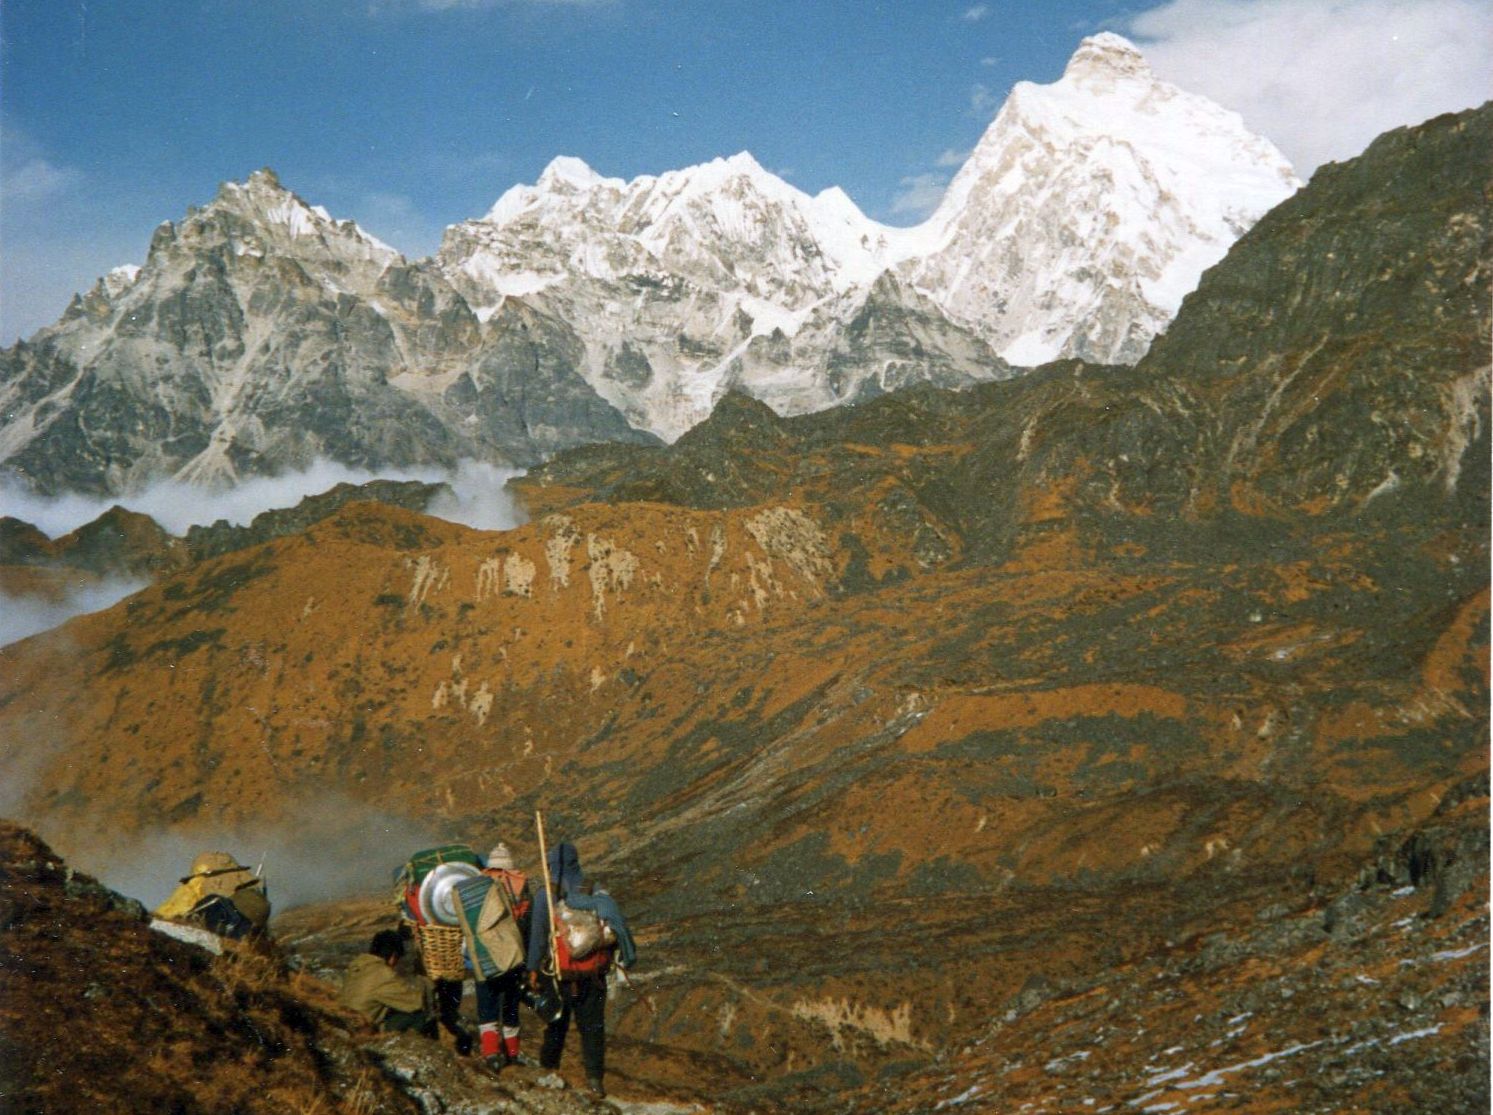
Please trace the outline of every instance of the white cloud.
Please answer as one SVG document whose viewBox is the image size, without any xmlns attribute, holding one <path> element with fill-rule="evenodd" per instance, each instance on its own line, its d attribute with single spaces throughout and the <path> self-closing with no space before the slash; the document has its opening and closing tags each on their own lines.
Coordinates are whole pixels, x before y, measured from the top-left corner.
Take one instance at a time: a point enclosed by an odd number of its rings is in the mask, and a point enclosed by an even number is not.
<svg viewBox="0 0 1493 1115">
<path fill-rule="evenodd" d="M 426 513 L 479 530 L 509 530 L 527 521 L 526 513 L 505 485 L 523 472 L 476 461 L 462 461 L 453 472 L 436 468 L 371 472 L 321 460 L 304 471 L 273 477 L 253 477 L 231 490 L 214 492 L 166 479 L 133 496 L 102 498 L 73 494 L 52 498 L 38 496 L 0 477 L 0 513 L 29 522 L 53 540 L 91 521 L 116 504 L 150 516 L 168 532 L 180 538 L 194 525 L 209 525 L 221 519 L 235 525 L 246 525 L 262 511 L 295 506 L 305 496 L 326 492 L 340 483 L 362 484 L 374 479 L 444 481 L 453 493 L 437 497 Z M 144 586 L 145 582 L 113 580 L 98 582 L 80 581 L 49 596 L 0 593 L 0 646 L 50 629 L 75 616 L 105 609 Z"/>
<path fill-rule="evenodd" d="M 972 149 L 957 150 L 953 149 L 947 149 L 938 156 L 935 165 L 942 167 L 960 167 L 966 162 L 972 153 Z"/>
<path fill-rule="evenodd" d="M 1002 104 L 1001 100 L 984 84 L 978 83 L 971 87 L 969 96 L 970 110 L 972 114 L 984 118 L 990 118 Z"/>
<path fill-rule="evenodd" d="M 439 248 L 445 224 L 431 218 L 419 210 L 411 198 L 404 194 L 370 190 L 357 197 L 351 207 L 351 215 L 359 226 L 385 243 L 396 248 L 409 259 L 429 257 Z"/>
<path fill-rule="evenodd" d="M 942 198 L 947 185 L 947 178 L 942 175 L 925 173 L 903 178 L 900 183 L 902 190 L 892 201 L 891 210 L 893 214 L 908 214 L 922 220 L 932 213 Z"/>
<path fill-rule="evenodd" d="M 71 298 L 113 267 L 132 260 L 149 239 L 150 231 L 128 245 L 90 216 L 82 222 L 71 219 L 81 206 L 86 215 L 98 209 L 97 200 L 85 197 L 86 176 L 79 169 L 57 162 L 22 129 L 7 121 L 0 123 L 0 283 L 0 346 L 6 346 L 59 318 Z"/>
<path fill-rule="evenodd" d="M 984 19 L 988 15 L 990 10 L 988 5 L 984 4 L 977 4 L 965 10 L 961 18 L 968 22 L 977 22 Z"/>
<path fill-rule="evenodd" d="M 271 477 L 252 477 L 226 491 L 213 491 L 172 480 L 163 480 L 136 494 L 114 497 L 94 497 L 74 493 L 55 497 L 40 497 L 0 477 L 0 513 L 29 522 L 53 539 L 91 521 L 115 504 L 151 517 L 172 535 L 183 536 L 193 525 L 209 525 L 221 519 L 235 525 L 247 525 L 257 515 L 270 509 L 293 507 L 306 496 L 322 493 L 342 483 L 363 484 L 375 479 L 417 480 L 448 483 L 456 495 L 430 514 L 482 530 L 506 530 L 525 522 L 525 515 L 505 489 L 507 481 L 523 474 L 522 470 L 504 469 L 480 461 L 462 461 L 454 472 L 435 467 L 374 472 L 320 460 L 305 470 Z"/>
<path fill-rule="evenodd" d="M 0 591 L 0 647 L 55 627 L 78 615 L 104 610 L 144 587 L 148 581 L 110 579 L 99 581 L 80 580 L 80 583 L 61 588 L 56 596 L 13 595 Z"/>
<path fill-rule="evenodd" d="M 275 915 L 302 904 L 382 891 L 408 854 L 451 838 L 426 818 L 406 818 L 336 792 L 323 792 L 283 804 L 275 819 L 225 824 L 214 822 L 121 836 L 117 831 L 47 833 L 48 842 L 76 869 L 96 876 L 104 884 L 153 908 L 168 898 L 198 853 L 223 849 L 251 868 L 261 867 Z M 30 819 L 41 830 L 50 828 L 47 816 Z"/>
<path fill-rule="evenodd" d="M 58 166 L 43 158 L 37 157 L 26 160 L 18 166 L 5 166 L 0 169 L 0 195 L 7 205 L 25 204 L 48 199 L 80 183 L 82 179 L 81 173 L 71 168 Z"/>
<path fill-rule="evenodd" d="M 1241 113 L 1250 128 L 1274 141 L 1304 177 L 1322 163 L 1356 156 L 1381 132 L 1447 112 L 1473 107 L 1493 96 L 1493 8 L 1483 0 L 1175 0 L 1127 19 L 1120 27 L 1135 39 L 1159 76 Z"/>
<path fill-rule="evenodd" d="M 0 122 L 0 197 L 7 210 L 29 207 L 34 203 L 48 200 L 81 184 L 85 176 L 75 168 L 57 165 L 25 130 L 8 121 Z"/>
</svg>

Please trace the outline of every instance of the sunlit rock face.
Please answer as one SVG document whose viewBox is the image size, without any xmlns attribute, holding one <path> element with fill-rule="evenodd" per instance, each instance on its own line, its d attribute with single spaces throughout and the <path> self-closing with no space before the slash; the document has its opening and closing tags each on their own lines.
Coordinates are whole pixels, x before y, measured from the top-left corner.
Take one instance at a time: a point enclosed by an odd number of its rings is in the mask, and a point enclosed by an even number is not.
<svg viewBox="0 0 1493 1115">
<path fill-rule="evenodd" d="M 364 468 L 451 464 L 468 457 L 527 465 L 565 446 L 639 435 L 574 372 L 581 342 L 565 325 L 518 304 L 482 322 L 433 268 L 407 260 L 348 221 L 337 221 L 284 188 L 270 171 L 259 171 L 243 183 L 226 183 L 211 203 L 157 229 L 144 267 L 116 271 L 71 305 L 61 321 L 0 354 L 0 402 L 8 415 L 0 434 L 0 459 L 6 472 L 40 491 L 126 492 L 166 476 L 211 488 L 228 487 L 247 477 L 299 469 L 322 457 Z"/>
<path fill-rule="evenodd" d="M 1288 162 L 1270 142 L 1247 131 L 1238 115 L 1156 78 L 1137 49 L 1121 37 L 1106 33 L 1084 40 L 1059 81 L 1049 86 L 1018 83 L 925 228 L 926 247 L 901 269 L 955 320 L 972 328 L 1012 364 L 1030 366 L 1069 356 L 1104 364 L 1132 364 L 1142 356 L 1206 268 L 1219 261 L 1235 239 L 1300 185 Z"/>
</svg>

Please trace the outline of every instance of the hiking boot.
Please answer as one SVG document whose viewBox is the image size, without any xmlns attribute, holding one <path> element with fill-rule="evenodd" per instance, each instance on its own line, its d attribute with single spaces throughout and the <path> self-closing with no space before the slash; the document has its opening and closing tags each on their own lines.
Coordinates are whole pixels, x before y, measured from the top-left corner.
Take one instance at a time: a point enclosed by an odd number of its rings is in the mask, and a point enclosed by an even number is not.
<svg viewBox="0 0 1493 1115">
<path fill-rule="evenodd" d="M 471 1055 L 476 1043 L 472 1034 L 465 1031 L 460 1031 L 455 1034 L 455 1049 L 458 1056 L 465 1057 Z"/>
<path fill-rule="evenodd" d="M 507 1063 L 519 1067 L 533 1067 L 538 1063 L 526 1054 L 522 1053 L 514 1053 L 506 1056 Z"/>
<path fill-rule="evenodd" d="M 606 1097 L 606 1092 L 600 1077 L 588 1076 L 587 1081 L 587 1088 L 590 1094 L 596 1098 L 601 1099 Z"/>
<path fill-rule="evenodd" d="M 509 1062 L 507 1058 L 501 1053 L 495 1053 L 483 1056 L 482 1060 L 485 1067 L 494 1074 L 499 1074 L 506 1067 Z"/>
</svg>

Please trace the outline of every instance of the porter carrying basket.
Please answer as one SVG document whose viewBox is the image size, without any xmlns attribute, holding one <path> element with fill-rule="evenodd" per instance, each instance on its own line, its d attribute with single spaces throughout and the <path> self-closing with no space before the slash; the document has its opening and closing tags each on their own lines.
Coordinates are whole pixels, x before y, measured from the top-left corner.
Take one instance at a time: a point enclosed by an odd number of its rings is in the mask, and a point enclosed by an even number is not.
<svg viewBox="0 0 1493 1115">
<path fill-rule="evenodd" d="M 431 979 L 452 980 L 463 980 L 466 975 L 462 953 L 463 935 L 460 927 L 435 924 L 415 924 L 414 929 L 425 972 Z"/>
</svg>

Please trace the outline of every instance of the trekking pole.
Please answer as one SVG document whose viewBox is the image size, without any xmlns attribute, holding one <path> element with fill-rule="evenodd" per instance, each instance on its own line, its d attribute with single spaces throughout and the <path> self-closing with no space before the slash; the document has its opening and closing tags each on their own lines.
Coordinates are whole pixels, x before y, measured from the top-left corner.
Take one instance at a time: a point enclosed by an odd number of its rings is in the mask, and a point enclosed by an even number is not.
<svg viewBox="0 0 1493 1115">
<path fill-rule="evenodd" d="M 556 896 L 553 890 L 549 870 L 542 813 L 536 809 L 535 818 L 545 891 L 551 950 L 550 955 L 550 965 L 553 976 L 558 983 L 558 929 L 556 909 Z"/>
<path fill-rule="evenodd" d="M 653 1016 L 657 1016 L 657 1008 L 651 996 L 635 985 L 628 976 L 626 970 L 618 966 L 616 970 L 620 979 L 647 1007 Z"/>
</svg>

